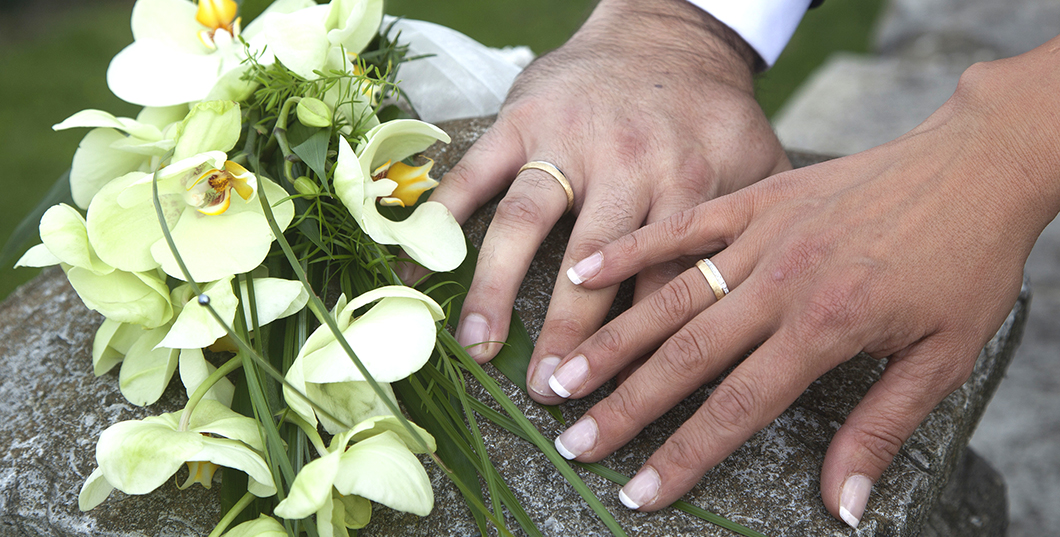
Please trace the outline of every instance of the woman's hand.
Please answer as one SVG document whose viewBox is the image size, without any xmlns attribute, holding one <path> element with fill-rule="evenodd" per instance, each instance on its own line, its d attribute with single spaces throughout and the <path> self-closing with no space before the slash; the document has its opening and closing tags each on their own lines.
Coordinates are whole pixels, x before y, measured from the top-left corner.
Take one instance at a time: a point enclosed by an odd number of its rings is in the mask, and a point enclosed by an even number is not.
<svg viewBox="0 0 1060 537">
<path fill-rule="evenodd" d="M 861 518 L 872 486 L 916 427 L 940 400 L 967 380 L 980 350 L 1005 319 L 1021 287 L 1023 266 L 1036 237 L 1060 209 L 1060 76 L 1054 66 L 1059 38 L 1024 56 L 969 68 L 953 98 L 922 125 L 902 138 L 864 153 L 781 174 L 639 230 L 604 247 L 572 268 L 573 278 L 588 289 L 605 289 L 649 266 L 684 255 L 710 256 L 732 291 L 719 301 L 698 268 L 688 270 L 597 332 L 563 359 L 551 379 L 558 391 L 582 398 L 646 353 L 659 349 L 610 395 L 557 438 L 557 448 L 570 458 L 597 462 L 630 440 L 645 426 L 701 386 L 736 364 L 697 412 L 650 458 L 619 495 L 628 507 L 650 511 L 667 506 L 691 488 L 704 473 L 774 419 L 818 377 L 861 351 L 887 361 L 886 370 L 834 436 L 822 470 L 822 498 L 831 512 L 855 527 Z"/>
<path fill-rule="evenodd" d="M 730 30 L 686 2 L 604 0 L 579 32 L 563 47 L 537 60 L 518 78 L 496 122 L 444 178 L 430 199 L 444 203 L 462 223 L 481 205 L 508 188 L 482 243 L 474 280 L 463 305 L 457 338 L 480 363 L 493 358 L 506 338 L 515 296 L 535 253 L 568 204 L 564 191 L 554 178 L 538 169 L 515 174 L 524 163 L 537 160 L 552 163 L 566 175 L 573 189 L 576 221 L 561 270 L 624 234 L 791 166 L 752 94 L 753 51 Z M 582 289 L 560 276 L 528 371 L 530 394 L 541 402 L 561 402 L 546 383 L 556 362 L 601 326 L 617 288 Z M 646 267 L 637 278 L 636 298 L 646 296 L 680 272 L 685 266 L 668 263 Z"/>
</svg>

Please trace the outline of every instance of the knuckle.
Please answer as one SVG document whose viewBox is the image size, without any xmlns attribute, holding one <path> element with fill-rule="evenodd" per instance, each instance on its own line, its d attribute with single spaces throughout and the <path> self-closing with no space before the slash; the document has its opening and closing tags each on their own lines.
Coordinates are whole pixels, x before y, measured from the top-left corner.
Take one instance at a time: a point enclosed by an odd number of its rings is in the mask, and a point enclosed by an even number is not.
<svg viewBox="0 0 1060 537">
<path fill-rule="evenodd" d="M 709 457 L 709 444 L 702 439 L 690 434 L 675 434 L 668 439 L 665 445 L 666 449 L 665 459 L 668 465 L 678 470 L 680 474 L 686 474 L 703 475 L 705 463 Z"/>
<path fill-rule="evenodd" d="M 477 177 L 474 173 L 472 168 L 462 160 L 456 164 L 447 172 L 442 180 L 449 185 L 462 192 L 473 191 L 479 187 L 476 183 Z"/>
<path fill-rule="evenodd" d="M 640 421 L 638 417 L 644 405 L 640 398 L 635 390 L 625 389 L 621 386 L 605 399 L 606 405 L 606 410 L 609 414 L 608 419 L 608 423 L 619 423 L 629 427 L 633 426 Z M 596 421 L 601 422 L 599 418 Z"/>
<path fill-rule="evenodd" d="M 695 293 L 686 278 L 676 278 L 660 288 L 647 304 L 652 310 L 652 318 L 656 319 L 661 328 L 671 327 L 683 324 L 686 320 L 688 313 L 694 309 L 696 304 Z"/>
<path fill-rule="evenodd" d="M 602 327 L 593 337 L 593 342 L 596 347 L 605 354 L 609 356 L 621 355 L 627 347 L 627 343 L 622 331 L 612 327 L 609 324 Z"/>
<path fill-rule="evenodd" d="M 898 452 L 904 442 L 904 438 L 899 435 L 890 432 L 894 428 L 878 423 L 868 423 L 862 426 L 857 426 L 853 432 L 857 443 L 871 459 L 869 462 L 881 471 L 889 465 Z"/>
<path fill-rule="evenodd" d="M 756 421 L 757 407 L 756 392 L 750 384 L 738 376 L 730 375 L 711 394 L 707 400 L 709 414 L 718 426 L 727 431 L 734 433 L 742 432 L 748 424 Z"/>
<path fill-rule="evenodd" d="M 697 222 L 695 209 L 688 209 L 674 214 L 661 222 L 659 239 L 664 241 L 676 239 L 682 239 L 693 235 Z"/>
<path fill-rule="evenodd" d="M 666 357 L 659 364 L 666 369 L 664 373 L 664 378 L 682 378 L 701 370 L 707 356 L 707 347 L 702 340 L 705 336 L 695 333 L 686 327 L 669 338 L 660 349 L 659 354 Z"/>
<path fill-rule="evenodd" d="M 509 192 L 498 204 L 493 223 L 502 223 L 512 228 L 535 227 L 544 223 L 543 209 L 532 196 L 522 192 Z"/>
<path fill-rule="evenodd" d="M 543 325 L 542 332 L 549 333 L 563 341 L 575 340 L 580 341 L 584 338 L 587 330 L 587 326 L 583 320 L 576 317 L 563 316 L 551 319 L 547 319 Z"/>
</svg>

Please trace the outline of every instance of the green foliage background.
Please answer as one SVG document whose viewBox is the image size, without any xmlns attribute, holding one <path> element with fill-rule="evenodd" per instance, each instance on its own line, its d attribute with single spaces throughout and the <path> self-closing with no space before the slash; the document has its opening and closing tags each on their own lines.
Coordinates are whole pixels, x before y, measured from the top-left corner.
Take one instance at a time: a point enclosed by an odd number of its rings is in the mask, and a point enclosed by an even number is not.
<svg viewBox="0 0 1060 537">
<path fill-rule="evenodd" d="M 128 20 L 133 0 L 110 0 L 0 2 L 0 211 L 0 245 L 6 242 L 15 227 L 67 167 L 86 128 L 54 133 L 49 127 L 81 109 L 99 108 L 120 116 L 134 117 L 138 108 L 116 99 L 106 87 L 105 71 L 111 57 L 132 41 Z M 492 46 L 528 45 L 539 55 L 559 46 L 580 26 L 596 2 L 592 0 L 389 0 L 386 12 L 448 25 Z M 767 114 L 774 114 L 802 81 L 835 50 L 862 52 L 869 50 L 873 25 L 883 5 L 883 0 L 831 0 L 808 14 L 775 68 L 761 75 L 757 83 L 758 98 Z M 10 270 L 10 265 L 0 268 L 0 299 L 37 274 L 33 269 Z"/>
</svg>

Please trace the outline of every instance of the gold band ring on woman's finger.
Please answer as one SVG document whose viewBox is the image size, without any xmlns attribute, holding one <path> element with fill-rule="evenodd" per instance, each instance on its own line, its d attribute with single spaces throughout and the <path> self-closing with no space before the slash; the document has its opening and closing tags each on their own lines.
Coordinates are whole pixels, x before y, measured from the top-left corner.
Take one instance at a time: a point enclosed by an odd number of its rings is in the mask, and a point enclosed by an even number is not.
<svg viewBox="0 0 1060 537">
<path fill-rule="evenodd" d="M 717 300 L 720 300 L 730 292 L 725 281 L 717 267 L 708 259 L 702 259 L 695 264 L 703 274 L 707 282 L 711 288 Z"/>
<path fill-rule="evenodd" d="M 553 164 L 543 161 L 530 161 L 523 165 L 519 170 L 517 175 L 528 169 L 535 169 L 546 172 L 556 180 L 563 189 L 567 199 L 567 205 L 564 213 L 570 212 L 574 204 L 574 195 L 572 187 L 565 175 Z"/>
</svg>

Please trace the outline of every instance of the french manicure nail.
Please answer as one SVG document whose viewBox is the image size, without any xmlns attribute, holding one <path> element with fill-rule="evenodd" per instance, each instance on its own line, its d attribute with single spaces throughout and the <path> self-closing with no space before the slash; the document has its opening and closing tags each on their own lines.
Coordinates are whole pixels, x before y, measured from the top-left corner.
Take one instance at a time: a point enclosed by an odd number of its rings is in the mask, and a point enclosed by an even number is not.
<svg viewBox="0 0 1060 537">
<path fill-rule="evenodd" d="M 634 510 L 652 501 L 657 497 L 661 481 L 657 472 L 652 467 L 647 466 L 635 475 L 619 492 L 619 500 L 627 507 Z"/>
<path fill-rule="evenodd" d="M 596 421 L 589 416 L 577 422 L 556 438 L 555 442 L 555 446 L 558 452 L 566 459 L 571 460 L 592 449 L 596 442 L 598 431 Z"/>
<path fill-rule="evenodd" d="M 861 518 L 864 513 L 873 484 L 872 480 L 868 477 L 860 474 L 856 474 L 847 478 L 843 485 L 841 492 L 840 505 L 840 515 L 843 520 L 853 528 L 857 528 Z"/>
<path fill-rule="evenodd" d="M 579 285 L 596 275 L 600 271 L 602 264 L 602 252 L 597 252 L 578 262 L 567 271 L 567 276 L 575 285 Z"/>
<path fill-rule="evenodd" d="M 537 365 L 530 380 L 529 385 L 530 389 L 543 396 L 553 396 L 557 394 L 550 388 L 549 380 L 561 358 L 554 356 L 550 356 L 540 360 Z"/>
<path fill-rule="evenodd" d="M 582 355 L 578 355 L 558 368 L 548 381 L 549 385 L 556 394 L 564 398 L 570 397 L 572 391 L 580 387 L 585 381 L 588 374 L 588 363 L 586 358 Z"/>
<path fill-rule="evenodd" d="M 489 333 L 489 327 L 485 317 L 477 313 L 473 313 L 468 315 L 460 322 L 456 338 L 460 345 L 467 348 L 469 354 L 473 359 L 484 354 L 486 350 L 486 345 L 481 344 L 487 340 Z"/>
</svg>

